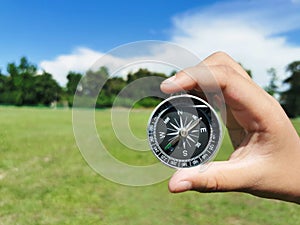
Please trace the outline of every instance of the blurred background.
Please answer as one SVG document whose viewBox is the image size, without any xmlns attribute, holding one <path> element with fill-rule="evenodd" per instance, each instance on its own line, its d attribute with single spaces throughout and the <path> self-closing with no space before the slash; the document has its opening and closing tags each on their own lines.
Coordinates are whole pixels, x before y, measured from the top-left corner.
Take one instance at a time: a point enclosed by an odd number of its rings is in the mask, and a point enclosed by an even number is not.
<svg viewBox="0 0 300 225">
<path fill-rule="evenodd" d="M 96 102 L 96 126 L 111 154 L 120 160 L 133 165 L 146 165 L 157 162 L 150 152 L 135 152 L 128 149 L 117 139 L 111 126 L 110 109 L 117 95 L 125 86 L 142 77 L 153 76 L 166 78 L 177 71 L 150 67 L 138 67 L 120 74 L 114 74 L 105 66 L 91 69 L 97 60 L 106 55 L 108 65 L 122 66 L 128 60 L 122 56 L 110 55 L 111 50 L 129 43 L 144 40 L 156 40 L 174 43 L 190 51 L 201 60 L 217 51 L 227 52 L 245 68 L 254 81 L 277 99 L 290 117 L 296 129 L 300 132 L 300 0 L 197 1 L 193 0 L 184 1 L 156 0 L 148 1 L 122 0 L 101 1 L 91 0 L 81 1 L 57 0 L 23 1 L 17 0 L 13 1 L 3 0 L 1 4 L 0 23 L 1 30 L 0 43 L 0 224 L 179 224 L 300 224 L 298 205 L 272 200 L 260 199 L 246 194 L 236 193 L 209 194 L 187 193 L 175 195 L 168 192 L 167 181 L 147 187 L 129 187 L 110 182 L 96 173 L 86 164 L 77 147 L 72 128 L 72 107 L 74 92 L 95 95 L 92 89 L 86 89 L 84 85 L 107 81 Z M 130 120 L 131 129 L 135 135 L 145 139 L 147 119 L 159 99 L 148 98 L 135 103 Z M 230 154 L 232 148 L 226 135 L 217 160 L 225 160 Z M 173 57 L 176 53 L 163 49 L 154 49 L 148 54 Z M 120 107 L 132 106 L 132 101 L 124 99 Z M 149 88 L 157 88 L 158 84 L 149 84 Z M 77 83 L 84 77 L 84 81 L 79 88 Z"/>
</svg>

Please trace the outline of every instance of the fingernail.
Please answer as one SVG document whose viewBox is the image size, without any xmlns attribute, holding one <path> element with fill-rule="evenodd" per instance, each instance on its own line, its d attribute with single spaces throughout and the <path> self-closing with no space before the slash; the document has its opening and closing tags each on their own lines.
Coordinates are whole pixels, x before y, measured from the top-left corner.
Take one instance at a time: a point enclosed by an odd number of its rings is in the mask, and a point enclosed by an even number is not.
<svg viewBox="0 0 300 225">
<path fill-rule="evenodd" d="M 175 187 L 176 192 L 180 192 L 190 190 L 192 187 L 192 183 L 189 181 L 182 181 L 178 183 L 177 184 Z"/>
<path fill-rule="evenodd" d="M 173 83 L 176 78 L 176 75 L 173 76 L 167 79 L 162 82 L 162 85 L 170 85 L 168 84 Z"/>
</svg>

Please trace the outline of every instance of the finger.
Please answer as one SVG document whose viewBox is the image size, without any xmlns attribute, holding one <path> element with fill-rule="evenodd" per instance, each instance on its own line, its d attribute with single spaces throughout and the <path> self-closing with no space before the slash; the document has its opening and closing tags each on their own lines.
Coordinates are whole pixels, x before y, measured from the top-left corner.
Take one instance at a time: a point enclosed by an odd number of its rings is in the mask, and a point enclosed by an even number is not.
<svg viewBox="0 0 300 225">
<path fill-rule="evenodd" d="M 162 90 L 167 93 L 171 93 L 183 90 L 190 90 L 196 87 L 197 87 L 197 81 L 192 77 L 194 76 L 185 77 L 184 84 L 183 86 L 179 86 L 174 83 L 173 81 L 177 78 L 177 79 L 181 79 L 182 72 L 188 73 L 186 74 L 187 76 L 189 72 L 192 72 L 190 70 L 198 67 L 202 69 L 206 67 L 208 71 L 210 66 L 220 66 L 229 67 L 236 71 L 238 74 L 249 80 L 251 80 L 250 76 L 247 74 L 240 64 L 236 63 L 229 55 L 223 52 L 216 52 L 205 59 L 196 66 L 189 69 L 186 69 L 182 71 L 178 75 L 177 77 L 176 75 L 164 81 L 162 85 Z M 170 88 L 172 84 L 177 86 L 170 89 Z"/>
<path fill-rule="evenodd" d="M 243 140 L 247 133 L 241 125 L 237 122 L 232 113 L 232 112 L 229 107 L 225 107 L 227 108 L 225 109 L 226 113 L 223 113 L 226 117 L 224 121 L 226 121 L 226 126 L 234 149 L 238 148 L 241 144 Z M 223 52 L 217 52 L 209 56 L 202 62 L 199 64 L 203 63 L 201 64 L 208 65 L 227 65 L 234 69 L 234 70 L 246 79 L 251 80 L 250 76 L 249 75 L 240 64 L 236 63 L 237 62 L 230 57 L 230 56 Z"/>
<path fill-rule="evenodd" d="M 247 91 L 249 88 L 253 91 L 257 91 L 261 92 L 260 88 L 251 80 L 247 79 L 242 76 L 236 71 L 231 67 L 226 65 L 208 66 L 202 65 L 204 64 L 199 65 L 192 67 L 190 67 L 178 72 L 176 75 L 162 82 L 161 87 L 162 91 L 169 93 L 177 92 L 183 90 L 188 90 L 197 88 L 203 91 L 212 92 L 221 91 L 229 98 L 225 99 L 230 102 L 234 103 L 230 105 L 237 109 L 242 102 L 239 102 L 238 106 L 236 100 L 239 100 L 241 95 L 249 97 Z M 246 86 L 246 90 L 244 89 Z"/>
<path fill-rule="evenodd" d="M 251 80 L 251 78 L 240 64 L 239 64 L 231 57 L 227 54 L 223 52 L 217 52 L 215 53 L 214 53 L 209 56 L 200 63 L 199 62 L 200 67 L 202 65 L 210 66 L 215 65 L 225 65 L 229 66 L 235 70 L 239 74 L 247 79 Z"/>
<path fill-rule="evenodd" d="M 276 101 L 268 95 L 251 80 L 247 79 L 243 76 L 242 76 L 229 66 L 196 66 L 181 71 L 171 78 L 162 83 L 161 86 L 162 91 L 169 93 L 175 92 L 183 89 L 186 90 L 197 87 L 208 92 L 221 91 L 224 97 L 226 103 L 232 111 L 234 119 L 244 128 L 249 132 L 259 131 L 267 128 L 270 123 L 270 119 L 274 119 L 270 113 L 278 105 L 273 103 Z M 259 102 L 264 102 L 264 104 L 259 104 Z"/>
<path fill-rule="evenodd" d="M 185 90 L 186 91 L 191 90 L 197 88 L 197 81 L 186 73 L 183 71 L 187 71 L 185 70 L 184 70 L 167 79 L 162 82 L 160 87 L 162 91 L 168 94 L 177 92 Z"/>
<path fill-rule="evenodd" d="M 215 96 L 214 99 L 219 110 L 223 121 L 226 122 L 226 126 L 228 131 L 231 142 L 234 148 L 235 149 L 236 149 L 240 146 L 244 139 L 247 134 L 247 133 L 243 127 L 238 123 L 234 117 L 230 108 L 225 105 L 225 109 L 223 103 L 219 96 Z"/>
<path fill-rule="evenodd" d="M 169 182 L 169 188 L 170 192 L 177 193 L 186 191 L 191 190 L 195 190 L 201 192 L 234 191 L 245 191 L 255 183 L 258 177 L 252 176 L 256 169 L 252 166 L 246 165 L 246 163 L 236 163 L 232 161 L 225 161 L 223 162 L 214 162 L 210 165 L 206 171 L 201 172 L 198 167 L 191 168 L 178 170 L 172 177 Z"/>
</svg>

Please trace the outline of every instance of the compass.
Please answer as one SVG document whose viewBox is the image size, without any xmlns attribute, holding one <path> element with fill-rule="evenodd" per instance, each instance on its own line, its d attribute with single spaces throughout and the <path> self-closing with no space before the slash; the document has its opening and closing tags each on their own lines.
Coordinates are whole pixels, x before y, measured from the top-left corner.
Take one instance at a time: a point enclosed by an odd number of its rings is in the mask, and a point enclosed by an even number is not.
<svg viewBox="0 0 300 225">
<path fill-rule="evenodd" d="M 222 139 L 222 128 L 221 123 L 217 114 L 215 111 L 207 102 L 200 98 L 189 94 L 184 94 L 170 97 L 161 102 L 154 110 L 149 119 L 147 131 L 148 133 L 148 141 L 151 149 L 154 154 L 160 161 L 169 166 L 175 168 L 182 168 L 193 167 L 207 162 L 213 159 L 219 149 Z"/>
</svg>

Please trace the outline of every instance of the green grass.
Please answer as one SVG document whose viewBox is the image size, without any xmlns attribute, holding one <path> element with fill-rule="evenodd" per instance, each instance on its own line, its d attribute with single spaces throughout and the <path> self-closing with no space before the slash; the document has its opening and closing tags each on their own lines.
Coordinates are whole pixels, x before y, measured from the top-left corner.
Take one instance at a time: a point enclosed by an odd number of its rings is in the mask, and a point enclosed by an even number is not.
<svg viewBox="0 0 300 225">
<path fill-rule="evenodd" d="M 250 195 L 239 193 L 226 193 L 204 194 L 193 192 L 174 195 L 168 192 L 167 181 L 146 187 L 131 187 L 115 184 L 103 178 L 92 170 L 83 159 L 76 145 L 72 129 L 72 115 L 70 110 L 54 110 L 39 108 L 28 108 L 0 107 L 0 225 L 16 224 L 20 225 L 49 224 L 92 224 L 117 225 L 180 224 L 184 225 L 195 224 L 217 224 L 248 225 L 262 224 L 267 225 L 300 224 L 299 206 L 294 204 L 271 200 L 257 198 Z M 139 152 L 126 149 L 114 136 L 110 124 L 110 110 L 96 111 L 96 118 L 97 128 L 105 144 L 110 146 L 109 150 L 115 157 L 125 162 L 138 165 L 150 164 L 157 161 L 150 152 Z M 149 110 L 138 110 L 133 112 L 130 117 L 130 123 L 134 134 L 141 138 L 145 138 L 145 128 L 150 112 Z M 226 159 L 232 149 L 226 135 L 222 148 L 219 153 L 217 159 Z M 300 120 L 293 120 L 295 126 L 300 132 Z"/>
</svg>

